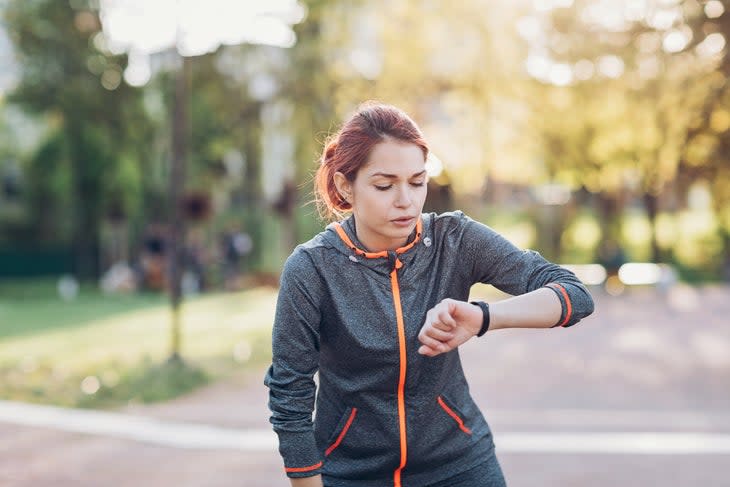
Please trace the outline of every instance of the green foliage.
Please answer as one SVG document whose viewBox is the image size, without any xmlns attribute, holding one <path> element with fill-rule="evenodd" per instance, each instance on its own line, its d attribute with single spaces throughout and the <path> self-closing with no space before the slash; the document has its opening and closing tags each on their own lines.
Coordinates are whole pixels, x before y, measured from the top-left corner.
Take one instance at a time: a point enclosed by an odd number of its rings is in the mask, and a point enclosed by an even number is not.
<svg viewBox="0 0 730 487">
<path fill-rule="evenodd" d="M 67 224 L 69 212 L 71 185 L 69 166 L 63 134 L 59 132 L 51 133 L 29 160 L 26 166 L 26 185 L 24 195 L 28 207 L 30 211 L 29 226 L 25 233 L 17 236 L 26 241 L 34 240 L 36 244 L 64 242 L 69 238 L 71 230 Z"/>
<path fill-rule="evenodd" d="M 710 32 L 720 32 L 730 40 L 730 13 L 710 20 L 694 1 L 668 2 L 656 7 L 680 12 L 671 28 L 652 27 L 648 19 L 629 19 L 619 28 L 589 17 L 598 3 L 580 0 L 568 8 L 536 9 L 529 3 L 470 1 L 448 3 L 397 0 L 385 8 L 364 0 L 301 0 L 307 11 L 306 20 L 294 27 L 298 42 L 290 49 L 248 45 L 228 46 L 191 60 L 190 130 L 187 190 L 209 195 L 214 207 L 213 220 L 194 223 L 212 244 L 226 228 L 240 227 L 254 237 L 250 268 L 272 272 L 295 243 L 309 237 L 323 225 L 306 205 L 312 198 L 312 177 L 324 140 L 361 100 L 378 99 L 404 107 L 420 123 L 434 153 L 445 163 L 447 180 L 457 197 L 472 198 L 505 184 L 528 186 L 559 182 L 574 191 L 600 228 L 600 242 L 622 239 L 640 257 L 680 259 L 672 249 L 658 242 L 656 222 L 648 224 L 651 234 L 637 245 L 621 233 L 621 221 L 628 205 L 641 206 L 652 221 L 661 213 L 685 208 L 688 188 L 697 180 L 709 180 L 718 224 L 706 250 L 717 260 L 729 253 L 717 250 L 717 241 L 727 247 L 728 221 L 722 210 L 730 205 L 730 179 L 727 174 L 730 134 L 727 76 L 730 72 L 729 50 L 705 58 L 694 49 Z M 105 50 L 94 2 L 10 1 L 4 15 L 21 65 L 21 83 L 8 101 L 44 117 L 48 130 L 37 150 L 22 160 L 28 186 L 25 212 L 15 217 L 14 240 L 65 240 L 90 253 L 94 245 L 83 246 L 84 235 L 95 240 L 107 214 L 126 216 L 132 242 L 137 244 L 147 222 L 165 221 L 174 72 L 159 72 L 144 89 L 134 89 L 119 80 L 128 60 Z M 531 209 L 537 247 L 582 259 L 591 251 L 575 233 L 593 225 L 575 223 L 572 205 L 555 209 Z M 526 60 L 537 53 L 563 64 L 576 76 L 563 87 L 529 75 Z M 679 52 L 668 52 L 661 47 L 668 29 L 692 30 L 692 40 Z M 604 74 L 600 65 L 609 55 L 624 68 L 618 76 Z M 275 208 L 286 183 L 294 183 L 289 195 L 295 208 Z M 525 210 L 506 199 L 488 199 L 514 213 Z M 591 75 L 577 77 L 578 63 L 590 64 Z M 544 30 L 536 36 L 524 35 L 530 24 Z M 230 160 L 243 161 L 240 173 L 231 169 Z M 16 225 L 25 215 L 32 223 Z"/>
<path fill-rule="evenodd" d="M 15 45 L 17 58 L 21 69 L 21 81 L 9 98 L 9 102 L 46 116 L 52 129 L 46 140 L 29 160 L 26 168 L 28 184 L 27 198 L 30 209 L 29 226 L 31 233 L 18 235 L 29 242 L 37 238 L 44 240 L 70 240 L 84 260 L 76 262 L 76 271 L 83 276 L 94 276 L 98 259 L 101 221 L 110 209 L 132 211 L 135 206 L 130 200 L 138 197 L 142 190 L 139 146 L 134 143 L 144 140 L 145 117 L 139 91 L 120 82 L 127 57 L 113 55 L 106 51 L 99 39 L 100 22 L 93 4 L 59 2 L 51 0 L 11 1 L 4 12 L 9 34 Z M 66 228 L 58 228 L 59 222 L 69 222 Z"/>
</svg>

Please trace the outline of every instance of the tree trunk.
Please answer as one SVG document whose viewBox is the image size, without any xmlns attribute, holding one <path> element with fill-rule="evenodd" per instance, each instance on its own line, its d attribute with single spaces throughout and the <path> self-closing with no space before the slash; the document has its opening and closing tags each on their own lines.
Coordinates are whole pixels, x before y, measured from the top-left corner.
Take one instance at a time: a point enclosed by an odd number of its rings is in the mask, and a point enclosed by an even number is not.
<svg viewBox="0 0 730 487">
<path fill-rule="evenodd" d="M 722 246 L 722 262 L 721 277 L 725 283 L 730 283 L 730 232 L 724 228 L 721 230 Z"/>
<path fill-rule="evenodd" d="M 185 219 L 182 202 L 186 177 L 186 164 L 189 135 L 189 85 L 191 62 L 187 57 L 183 57 L 180 69 L 176 76 L 172 126 L 172 156 L 169 183 L 170 224 L 168 262 L 169 292 L 172 318 L 171 329 L 171 350 L 170 361 L 178 361 L 180 357 L 180 307 L 182 299 L 182 289 L 183 255 L 185 247 Z"/>
<path fill-rule="evenodd" d="M 600 193 L 596 195 L 597 210 L 601 227 L 602 239 L 597 252 L 596 261 L 605 266 L 609 276 L 617 274 L 620 266 L 625 262 L 626 258 L 621 242 L 620 229 L 620 221 L 622 207 L 619 195 Z"/>
<path fill-rule="evenodd" d="M 644 203 L 651 230 L 650 233 L 650 262 L 658 263 L 662 261 L 662 253 L 657 241 L 656 232 L 656 220 L 658 212 L 658 197 L 648 192 L 646 192 L 643 196 Z"/>
</svg>

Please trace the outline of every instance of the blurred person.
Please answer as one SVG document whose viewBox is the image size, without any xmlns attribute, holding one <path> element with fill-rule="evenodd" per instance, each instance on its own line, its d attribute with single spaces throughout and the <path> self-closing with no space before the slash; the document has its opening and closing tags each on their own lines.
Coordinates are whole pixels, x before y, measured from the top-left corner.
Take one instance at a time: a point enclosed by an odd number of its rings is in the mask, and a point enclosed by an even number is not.
<svg viewBox="0 0 730 487">
<path fill-rule="evenodd" d="M 249 234 L 240 230 L 236 224 L 230 224 L 227 230 L 222 236 L 222 255 L 224 287 L 228 290 L 237 290 L 241 288 L 241 264 L 243 260 L 253 249 L 253 242 Z"/>
<path fill-rule="evenodd" d="M 161 290 L 166 288 L 167 262 L 167 258 L 169 231 L 165 225 L 157 224 L 151 224 L 145 229 L 145 233 L 143 238 L 137 272 L 139 276 L 140 287 L 150 290 Z"/>
<path fill-rule="evenodd" d="M 205 237 L 201 229 L 196 228 L 190 231 L 186 244 L 183 251 L 184 270 L 185 268 L 184 281 L 187 275 L 191 283 L 187 287 L 194 292 L 202 292 L 208 289 L 207 270 L 207 266 L 209 259 L 205 241 Z"/>
<path fill-rule="evenodd" d="M 325 146 L 315 180 L 317 199 L 324 211 L 339 220 L 293 251 L 283 269 L 273 331 L 273 360 L 264 380 L 270 390 L 269 405 L 286 473 L 293 487 L 377 486 L 486 487 L 505 485 L 489 426 L 470 395 L 457 348 L 472 337 L 503 328 L 569 327 L 594 311 L 592 297 L 572 272 L 549 262 L 535 251 L 519 249 L 489 227 L 459 212 L 422 214 L 428 180 L 425 165 L 429 149 L 418 127 L 407 114 L 393 106 L 371 102 L 362 105 Z M 471 286 L 478 282 L 491 284 L 515 297 L 492 303 L 467 301 Z M 318 392 L 312 376 L 319 372 Z M 316 417 L 312 419 L 316 399 Z"/>
</svg>

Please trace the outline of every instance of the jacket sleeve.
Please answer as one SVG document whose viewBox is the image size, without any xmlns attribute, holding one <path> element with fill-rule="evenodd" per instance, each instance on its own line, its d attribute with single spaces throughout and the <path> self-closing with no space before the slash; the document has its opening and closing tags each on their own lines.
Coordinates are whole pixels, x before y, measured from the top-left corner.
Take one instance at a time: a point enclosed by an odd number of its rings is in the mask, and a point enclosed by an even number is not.
<svg viewBox="0 0 730 487">
<path fill-rule="evenodd" d="M 593 312 L 594 304 L 590 293 L 573 272 L 543 258 L 538 252 L 531 250 L 521 250 L 491 228 L 465 216 L 466 221 L 463 238 L 466 253 L 471 263 L 473 281 L 492 285 L 510 295 L 520 295 L 544 287 L 551 289 L 559 299 L 562 307 L 561 317 L 554 326 L 572 326 Z"/>
<path fill-rule="evenodd" d="M 324 287 L 311 259 L 302 249 L 297 249 L 287 260 L 282 273 L 272 335 L 272 363 L 266 374 L 264 383 L 270 390 L 269 396 L 270 420 L 279 439 L 279 450 L 284 462 L 285 471 L 288 477 L 305 477 L 319 474 L 322 463 L 322 456 L 316 445 L 313 428 L 312 415 L 314 407 L 316 387 L 313 377 L 318 369 L 319 346 L 320 304 Z"/>
</svg>

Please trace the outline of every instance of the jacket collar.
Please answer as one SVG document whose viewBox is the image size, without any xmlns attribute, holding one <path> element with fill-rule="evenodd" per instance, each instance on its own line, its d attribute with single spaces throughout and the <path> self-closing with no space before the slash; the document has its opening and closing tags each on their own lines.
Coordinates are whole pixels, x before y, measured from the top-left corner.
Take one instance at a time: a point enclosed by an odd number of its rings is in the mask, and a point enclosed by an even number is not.
<svg viewBox="0 0 730 487">
<path fill-rule="evenodd" d="M 421 239 L 423 228 L 422 217 L 418 217 L 415 229 L 406 245 L 392 251 L 369 252 L 363 249 L 357 244 L 352 241 L 357 238 L 351 238 L 345 228 L 354 234 L 354 219 L 351 215 L 342 223 L 336 222 L 331 226 L 337 233 L 340 238 L 349 249 L 357 255 L 367 258 L 389 258 L 393 251 L 397 256 L 406 252 L 415 246 Z"/>
<path fill-rule="evenodd" d="M 423 219 L 424 215 L 419 216 L 416 226 L 406 245 L 395 250 L 390 251 L 368 252 L 356 237 L 354 217 L 350 215 L 342 221 L 329 224 L 323 236 L 335 249 L 347 257 L 354 263 L 358 262 L 378 272 L 384 272 L 385 277 L 394 269 L 399 269 L 415 257 L 415 249 L 421 247 L 420 243 L 428 242 L 427 247 L 431 244 L 431 238 L 423 238 L 429 229 L 428 222 Z"/>
</svg>

